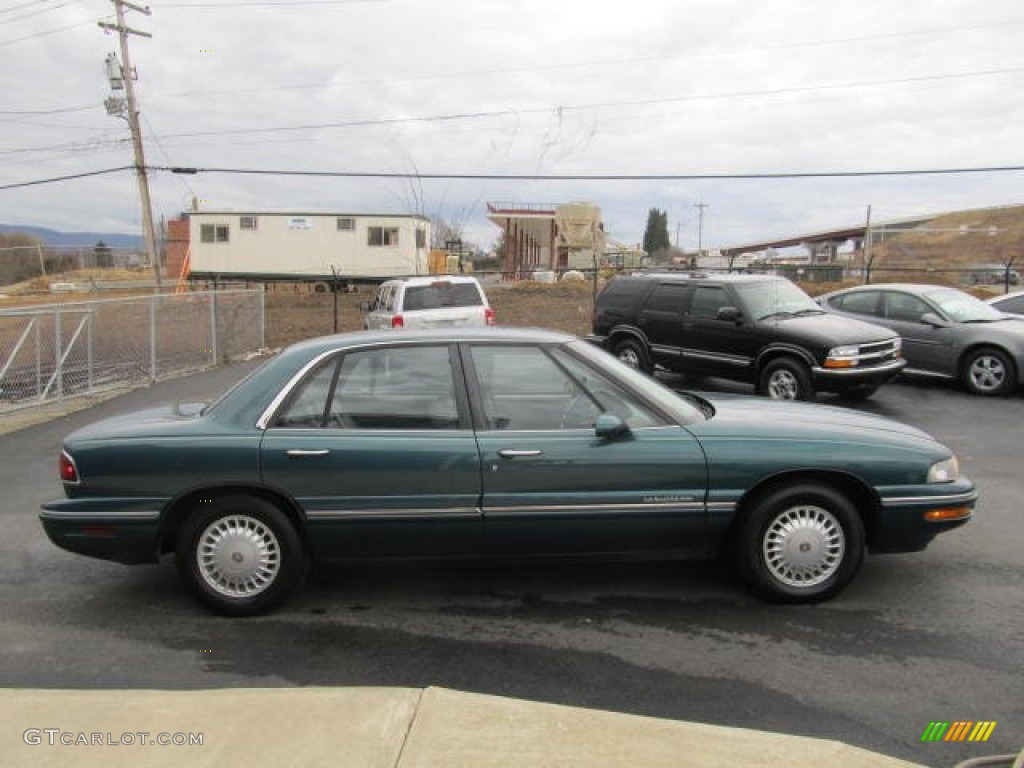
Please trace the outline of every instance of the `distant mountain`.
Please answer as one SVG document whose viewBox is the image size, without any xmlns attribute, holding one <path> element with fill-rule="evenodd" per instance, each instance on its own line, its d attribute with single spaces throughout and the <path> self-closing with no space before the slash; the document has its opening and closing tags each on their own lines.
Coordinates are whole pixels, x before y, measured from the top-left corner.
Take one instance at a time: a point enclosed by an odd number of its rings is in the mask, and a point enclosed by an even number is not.
<svg viewBox="0 0 1024 768">
<path fill-rule="evenodd" d="M 23 233 L 37 238 L 46 245 L 68 247 L 72 246 L 83 247 L 91 247 L 100 241 L 113 248 L 124 249 L 140 249 L 144 247 L 141 235 L 132 235 L 113 233 L 81 232 L 62 232 L 40 227 L 0 224 L 0 234 Z"/>
</svg>

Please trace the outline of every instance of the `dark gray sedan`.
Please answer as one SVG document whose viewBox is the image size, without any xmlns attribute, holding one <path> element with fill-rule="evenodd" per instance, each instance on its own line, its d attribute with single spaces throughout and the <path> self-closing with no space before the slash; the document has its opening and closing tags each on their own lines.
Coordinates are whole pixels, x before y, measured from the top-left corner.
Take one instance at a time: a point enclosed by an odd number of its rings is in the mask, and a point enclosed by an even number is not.
<svg viewBox="0 0 1024 768">
<path fill-rule="evenodd" d="M 903 353 L 908 362 L 905 372 L 961 381 L 970 392 L 981 395 L 1004 395 L 1015 391 L 1024 381 L 1024 323 L 1008 317 L 972 295 L 953 288 L 920 284 L 882 284 L 845 289 L 818 297 L 819 304 L 826 310 L 871 321 L 897 331 L 903 339 Z"/>
</svg>

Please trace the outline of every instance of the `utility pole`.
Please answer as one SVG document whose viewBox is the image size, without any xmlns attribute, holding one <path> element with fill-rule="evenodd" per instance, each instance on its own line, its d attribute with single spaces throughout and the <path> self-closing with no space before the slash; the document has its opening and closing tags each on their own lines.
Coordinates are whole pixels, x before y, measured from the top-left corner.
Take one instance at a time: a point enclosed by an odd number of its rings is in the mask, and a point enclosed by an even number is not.
<svg viewBox="0 0 1024 768">
<path fill-rule="evenodd" d="M 710 206 L 701 202 L 694 205 L 694 207 L 698 209 L 698 249 L 697 253 L 698 259 L 702 257 L 702 233 L 704 209 Z"/>
<path fill-rule="evenodd" d="M 148 257 L 152 265 L 158 294 L 162 287 L 161 273 L 158 256 L 147 172 L 144 154 L 138 109 L 134 89 L 135 72 L 131 62 L 127 38 L 131 34 L 152 38 L 152 34 L 127 27 L 125 20 L 125 6 L 148 16 L 151 12 L 148 7 L 140 7 L 124 0 L 112 0 L 116 14 L 116 24 L 98 22 L 100 27 L 108 31 L 115 31 L 119 34 L 121 55 L 123 64 L 118 67 L 116 58 L 107 57 L 107 67 L 113 89 L 118 90 L 115 68 L 119 68 L 121 86 L 125 91 L 127 106 L 117 98 L 107 100 L 108 114 L 126 116 L 132 135 L 136 173 L 139 189 L 143 219 L 143 231 Z"/>
<path fill-rule="evenodd" d="M 865 227 L 865 237 L 862 249 L 864 261 L 864 269 L 863 284 L 870 284 L 871 280 L 871 269 L 873 256 L 872 253 L 872 238 L 873 240 L 871 225 L 871 205 L 869 204 L 867 208 Z"/>
</svg>

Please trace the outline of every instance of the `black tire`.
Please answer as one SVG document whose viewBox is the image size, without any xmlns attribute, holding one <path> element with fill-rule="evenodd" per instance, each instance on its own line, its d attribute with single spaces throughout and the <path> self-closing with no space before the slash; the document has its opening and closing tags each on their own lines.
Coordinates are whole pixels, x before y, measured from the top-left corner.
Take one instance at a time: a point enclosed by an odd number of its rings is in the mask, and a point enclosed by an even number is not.
<svg viewBox="0 0 1024 768">
<path fill-rule="evenodd" d="M 834 597 L 851 582 L 862 564 L 865 548 L 865 534 L 862 520 L 848 498 L 828 485 L 807 482 L 779 488 L 757 501 L 742 521 L 742 527 L 737 533 L 735 556 L 737 568 L 751 589 L 770 600 L 782 603 L 815 603 Z"/>
<path fill-rule="evenodd" d="M 649 375 L 653 372 L 653 366 L 651 362 L 650 357 L 645 348 L 641 343 L 632 339 L 627 339 L 617 343 L 614 348 L 614 353 L 617 358 L 626 365 Z"/>
<path fill-rule="evenodd" d="M 266 500 L 247 495 L 232 495 L 201 502 L 183 523 L 177 538 L 176 559 L 180 575 L 189 587 L 214 611 L 228 616 L 248 616 L 263 613 L 282 603 L 298 585 L 305 573 L 306 557 L 302 542 L 293 525 L 280 509 Z"/>
<path fill-rule="evenodd" d="M 999 396 L 1008 394 L 1015 388 L 1016 378 L 1016 369 L 1010 357 L 1002 350 L 992 347 L 987 347 L 971 351 L 964 359 L 962 373 L 964 385 L 969 392 L 983 396 Z"/>
<path fill-rule="evenodd" d="M 860 402 L 869 398 L 877 391 L 878 387 L 873 385 L 863 385 L 844 389 L 839 392 L 839 397 L 850 402 Z"/>
<path fill-rule="evenodd" d="M 814 399 L 815 394 L 812 386 L 810 372 L 805 364 L 793 358 L 787 357 L 782 357 L 771 361 L 762 370 L 758 380 L 757 390 L 758 394 L 777 400 L 792 400 L 809 401 Z"/>
</svg>

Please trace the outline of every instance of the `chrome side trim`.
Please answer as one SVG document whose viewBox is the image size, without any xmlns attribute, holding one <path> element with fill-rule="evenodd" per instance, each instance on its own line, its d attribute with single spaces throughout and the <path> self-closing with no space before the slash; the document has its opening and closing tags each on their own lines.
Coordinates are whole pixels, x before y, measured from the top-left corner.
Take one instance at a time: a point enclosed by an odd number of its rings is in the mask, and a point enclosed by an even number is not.
<svg viewBox="0 0 1024 768">
<path fill-rule="evenodd" d="M 976 501 L 979 494 L 975 491 L 965 492 L 965 493 L 941 495 L 935 495 L 912 497 L 884 497 L 880 500 L 884 506 L 912 506 L 957 503 L 967 503 Z"/>
<path fill-rule="evenodd" d="M 704 511 L 706 505 L 702 502 L 690 501 L 671 501 L 661 502 L 587 505 L 543 505 L 492 507 L 486 507 L 485 514 L 545 515 L 550 514 L 586 514 L 590 513 L 613 514 L 622 511 Z"/>
<path fill-rule="evenodd" d="M 416 509 L 398 508 L 319 510 L 313 509 L 305 511 L 307 519 L 320 521 L 333 519 L 396 518 L 414 518 L 418 517 L 443 518 L 478 517 L 482 515 L 482 510 L 478 507 L 447 507 L 443 508 L 420 508 Z"/>
</svg>

